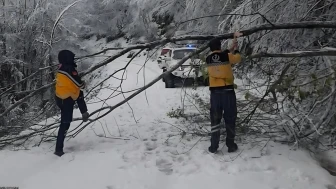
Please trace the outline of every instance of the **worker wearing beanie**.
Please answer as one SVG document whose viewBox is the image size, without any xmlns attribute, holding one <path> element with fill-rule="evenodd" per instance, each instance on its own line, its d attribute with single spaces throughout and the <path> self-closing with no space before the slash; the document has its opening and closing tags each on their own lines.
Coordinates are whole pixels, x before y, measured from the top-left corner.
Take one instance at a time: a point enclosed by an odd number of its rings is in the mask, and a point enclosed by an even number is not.
<svg viewBox="0 0 336 189">
<path fill-rule="evenodd" d="M 61 156 L 64 154 L 63 149 L 65 137 L 73 118 L 73 110 L 75 102 L 77 102 L 79 108 L 83 118 L 84 122 L 88 121 L 89 114 L 87 108 L 84 98 L 83 90 L 80 90 L 85 88 L 85 83 L 81 79 L 76 69 L 77 66 L 74 60 L 75 54 L 68 50 L 61 50 L 58 55 L 58 59 L 60 64 L 56 74 L 56 88 L 55 92 L 56 104 L 60 108 L 61 112 L 61 123 L 59 127 L 55 151 L 54 155 Z"/>
<path fill-rule="evenodd" d="M 211 145 L 208 150 L 212 153 L 215 153 L 219 147 L 220 133 L 220 127 L 222 118 L 224 118 L 226 129 L 227 136 L 226 137 L 226 145 L 228 148 L 228 152 L 233 152 L 237 151 L 238 147 L 234 141 L 235 137 L 235 125 L 237 114 L 236 97 L 234 89 L 234 78 L 232 69 L 232 65 L 241 62 L 241 56 L 237 48 L 237 41 L 236 37 L 238 37 L 242 34 L 237 31 L 234 35 L 234 39 L 233 44 L 230 50 L 221 51 L 221 41 L 218 39 L 214 39 L 210 41 L 209 45 L 211 52 L 206 58 L 206 62 L 209 76 L 210 102 L 211 134 Z"/>
</svg>

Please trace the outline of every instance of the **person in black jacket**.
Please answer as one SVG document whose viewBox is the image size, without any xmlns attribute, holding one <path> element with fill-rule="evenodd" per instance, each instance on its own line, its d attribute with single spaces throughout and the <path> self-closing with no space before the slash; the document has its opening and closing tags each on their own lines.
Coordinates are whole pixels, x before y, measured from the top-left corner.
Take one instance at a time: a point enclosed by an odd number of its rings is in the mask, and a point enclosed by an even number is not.
<svg viewBox="0 0 336 189">
<path fill-rule="evenodd" d="M 61 109 L 61 123 L 59 127 L 55 150 L 54 154 L 58 156 L 62 156 L 64 154 L 63 149 L 65 137 L 73 118 L 73 108 L 76 101 L 80 110 L 84 122 L 88 121 L 89 115 L 86 103 L 85 103 L 83 91 L 81 89 L 85 89 L 85 84 L 80 77 L 76 69 L 77 66 L 74 60 L 75 54 L 68 50 L 61 50 L 58 55 L 58 59 L 60 64 L 56 74 L 56 84 L 55 97 L 57 106 Z"/>
</svg>

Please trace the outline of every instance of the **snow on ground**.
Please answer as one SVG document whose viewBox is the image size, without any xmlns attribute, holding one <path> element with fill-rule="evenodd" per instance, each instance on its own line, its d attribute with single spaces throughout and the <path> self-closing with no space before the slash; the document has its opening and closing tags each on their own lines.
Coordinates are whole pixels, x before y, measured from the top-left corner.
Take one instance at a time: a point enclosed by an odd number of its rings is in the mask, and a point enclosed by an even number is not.
<svg viewBox="0 0 336 189">
<path fill-rule="evenodd" d="M 165 89 L 163 82 L 159 82 L 145 92 L 139 95 L 107 116 L 86 129 L 75 138 L 65 142 L 65 155 L 60 158 L 53 155 L 54 143 L 48 143 L 23 151 L 17 151 L 5 150 L 0 152 L 0 186 L 17 186 L 21 189 L 151 189 L 184 189 L 188 188 L 199 189 L 209 188 L 256 189 L 326 189 L 328 185 L 335 185 L 335 180 L 311 158 L 309 154 L 303 151 L 290 149 L 290 147 L 266 141 L 258 143 L 252 142 L 239 143 L 240 151 L 229 155 L 225 146 L 222 150 L 222 153 L 214 155 L 207 152 L 210 138 L 205 138 L 195 146 L 193 145 L 201 138 L 188 136 L 181 140 L 178 135 L 167 140 L 170 136 L 178 134 L 178 130 L 165 122 L 174 124 L 179 121 L 167 117 L 167 112 L 173 108 L 181 105 L 181 88 Z M 149 82 L 161 73 L 155 62 L 148 61 L 144 70 L 139 71 L 145 60 L 144 56 L 135 59 L 127 71 L 127 79 L 123 83 L 123 91 L 131 90 L 140 87 Z M 129 59 L 124 56 L 105 67 L 99 72 L 100 80 L 125 65 Z M 99 92 L 98 98 L 91 99 L 88 106 L 91 112 L 103 106 L 103 102 L 93 103 L 110 96 L 114 88 L 107 88 Z M 105 101 L 109 105 L 113 105 L 125 98 L 121 95 Z M 119 86 L 119 81 L 113 78 L 105 83 L 111 87 Z M 201 86 L 197 91 L 204 95 L 208 94 L 207 88 Z M 112 139 L 113 137 L 123 137 L 131 140 Z M 78 108 L 75 112 L 74 117 L 80 117 Z M 99 81 L 91 81 L 89 88 Z M 105 134 L 111 138 L 98 137 Z M 75 127 L 77 123 L 73 123 L 71 127 Z M 122 73 L 116 76 L 121 77 Z"/>
</svg>

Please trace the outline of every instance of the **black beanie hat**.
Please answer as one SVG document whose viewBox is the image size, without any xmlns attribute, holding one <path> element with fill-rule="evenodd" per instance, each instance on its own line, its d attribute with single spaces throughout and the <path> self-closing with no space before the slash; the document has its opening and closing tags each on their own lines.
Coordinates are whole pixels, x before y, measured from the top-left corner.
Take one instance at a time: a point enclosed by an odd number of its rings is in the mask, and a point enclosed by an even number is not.
<svg viewBox="0 0 336 189">
<path fill-rule="evenodd" d="M 58 55 L 58 59 L 60 64 L 69 65 L 73 65 L 71 66 L 77 67 L 77 66 L 74 61 L 75 54 L 72 52 L 68 50 L 64 50 L 60 51 Z"/>
<path fill-rule="evenodd" d="M 219 39 L 215 38 L 211 40 L 208 45 L 209 46 L 211 51 L 220 50 L 221 50 L 221 41 Z"/>
</svg>

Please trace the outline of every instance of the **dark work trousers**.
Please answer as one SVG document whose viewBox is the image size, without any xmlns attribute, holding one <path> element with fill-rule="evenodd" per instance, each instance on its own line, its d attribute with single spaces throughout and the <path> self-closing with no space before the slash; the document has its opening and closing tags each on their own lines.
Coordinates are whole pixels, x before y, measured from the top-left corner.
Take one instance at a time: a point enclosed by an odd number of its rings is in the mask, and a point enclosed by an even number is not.
<svg viewBox="0 0 336 189">
<path fill-rule="evenodd" d="M 61 111 L 61 123 L 59 127 L 56 144 L 56 148 L 55 151 L 59 152 L 63 152 L 64 141 L 66 136 L 66 134 L 69 128 L 73 118 L 73 109 L 75 101 L 71 98 L 64 99 L 64 100 L 57 97 L 56 98 L 56 102 Z"/>
<path fill-rule="evenodd" d="M 211 105 L 210 111 L 211 123 L 211 147 L 218 150 L 220 137 L 221 119 L 224 118 L 224 124 L 225 122 L 227 136 L 226 137 L 226 146 L 229 147 L 234 144 L 236 119 L 237 115 L 236 96 L 234 89 L 222 89 L 220 90 L 215 90 L 211 91 L 210 101 Z"/>
<path fill-rule="evenodd" d="M 60 108 L 61 112 L 61 123 L 59 127 L 56 145 L 56 151 L 63 151 L 65 137 L 72 121 L 73 117 L 73 110 L 75 102 L 71 97 L 68 98 L 63 100 L 57 97 L 56 98 L 56 103 L 59 108 Z M 81 90 L 79 97 L 76 101 L 81 113 L 83 114 L 83 113 L 87 112 L 87 106 L 85 102 L 83 93 Z"/>
<path fill-rule="evenodd" d="M 80 109 L 80 111 L 82 114 L 88 111 L 86 103 L 84 97 L 83 91 L 80 91 L 80 94 L 77 100 L 76 101 L 77 104 L 79 109 Z"/>
</svg>

